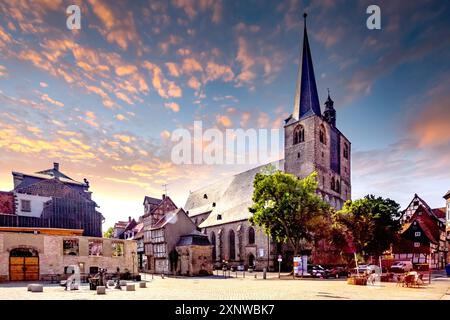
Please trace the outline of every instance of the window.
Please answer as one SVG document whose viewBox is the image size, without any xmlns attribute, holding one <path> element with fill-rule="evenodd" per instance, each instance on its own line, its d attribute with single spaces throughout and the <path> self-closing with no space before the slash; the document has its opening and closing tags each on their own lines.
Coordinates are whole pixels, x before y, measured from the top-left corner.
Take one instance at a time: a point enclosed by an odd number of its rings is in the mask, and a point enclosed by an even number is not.
<svg viewBox="0 0 450 320">
<path fill-rule="evenodd" d="M 235 260 L 236 256 L 235 255 L 235 234 L 233 230 L 230 230 L 229 235 L 229 259 L 231 260 Z"/>
<path fill-rule="evenodd" d="M 158 229 L 156 230 L 152 230 L 151 233 L 151 239 L 153 243 L 157 243 L 164 242 L 164 234 L 163 229 Z"/>
<path fill-rule="evenodd" d="M 64 239 L 63 242 L 63 255 L 67 255 L 78 256 L 79 254 L 79 244 L 78 239 Z"/>
<path fill-rule="evenodd" d="M 294 145 L 299 143 L 304 142 L 305 137 L 304 136 L 304 127 L 300 125 L 294 129 L 293 143 Z"/>
<path fill-rule="evenodd" d="M 212 250 L 212 255 L 213 261 L 216 261 L 216 240 L 215 233 L 213 232 L 211 232 L 211 243 L 213 247 Z"/>
<path fill-rule="evenodd" d="M 322 144 L 326 144 L 325 131 L 325 129 L 323 125 L 320 127 L 319 138 L 319 139 Z"/>
<path fill-rule="evenodd" d="M 102 256 L 103 253 L 102 252 L 103 242 L 100 240 L 89 240 L 89 256 Z"/>
<path fill-rule="evenodd" d="M 217 215 L 217 220 L 222 220 L 222 215 L 220 214 Z"/>
<path fill-rule="evenodd" d="M 420 201 L 416 200 L 413 202 L 413 206 L 415 207 L 419 206 L 419 202 Z"/>
<path fill-rule="evenodd" d="M 120 242 L 113 242 L 112 245 L 112 256 L 115 257 L 119 257 L 124 255 L 124 243 Z"/>
<path fill-rule="evenodd" d="M 248 244 L 254 244 L 255 242 L 255 233 L 254 228 L 250 227 L 248 230 Z"/>
<path fill-rule="evenodd" d="M 420 243 L 418 242 L 414 242 L 414 247 L 417 247 L 415 248 L 420 247 Z"/>
<path fill-rule="evenodd" d="M 154 245 L 153 250 L 154 248 L 154 256 L 157 257 L 165 257 L 166 255 L 166 245 L 163 243 L 161 244 Z"/>
<path fill-rule="evenodd" d="M 415 237 L 420 237 L 421 236 L 421 232 L 419 231 L 417 232 L 415 232 Z"/>
<path fill-rule="evenodd" d="M 21 211 L 24 212 L 31 212 L 31 201 L 29 200 L 21 200 Z"/>
<path fill-rule="evenodd" d="M 334 177 L 332 177 L 331 184 L 331 190 L 333 190 L 334 191 L 336 187 L 335 185 L 335 181 Z"/>
<path fill-rule="evenodd" d="M 336 184 L 335 188 L 336 186 L 335 191 L 339 193 L 340 193 L 340 181 L 338 180 L 336 180 Z"/>
<path fill-rule="evenodd" d="M 349 159 L 349 147 L 347 143 L 345 143 L 344 146 L 344 150 L 343 155 L 344 153 L 344 158 Z"/>
</svg>

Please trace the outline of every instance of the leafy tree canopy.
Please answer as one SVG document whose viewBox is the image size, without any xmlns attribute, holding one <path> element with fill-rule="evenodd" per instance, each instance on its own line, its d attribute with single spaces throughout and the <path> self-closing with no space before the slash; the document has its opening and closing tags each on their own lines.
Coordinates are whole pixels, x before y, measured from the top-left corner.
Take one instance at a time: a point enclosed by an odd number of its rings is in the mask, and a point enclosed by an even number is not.
<svg viewBox="0 0 450 320">
<path fill-rule="evenodd" d="M 317 173 L 313 173 L 304 179 L 300 179 L 293 175 L 279 171 L 270 170 L 260 173 L 255 176 L 254 182 L 253 205 L 249 209 L 253 216 L 249 219 L 252 224 L 262 227 L 266 233 L 278 242 L 285 243 L 290 243 L 294 249 L 294 255 L 305 248 L 306 243 L 318 241 L 326 236 L 330 225 L 329 216 L 330 206 L 315 193 L 318 186 L 317 177 Z"/>
<path fill-rule="evenodd" d="M 357 251 L 363 253 L 363 255 L 373 255 L 378 256 L 382 254 L 385 250 L 389 249 L 390 245 L 396 240 L 399 231 L 401 227 L 400 220 L 400 205 L 391 199 L 384 199 L 370 194 L 365 197 L 354 201 L 347 201 L 341 211 L 337 212 L 337 219 L 350 233 Z"/>
<path fill-rule="evenodd" d="M 112 238 L 114 231 L 114 229 L 115 228 L 111 227 L 107 229 L 108 230 L 104 232 L 103 235 L 104 238 Z"/>
</svg>

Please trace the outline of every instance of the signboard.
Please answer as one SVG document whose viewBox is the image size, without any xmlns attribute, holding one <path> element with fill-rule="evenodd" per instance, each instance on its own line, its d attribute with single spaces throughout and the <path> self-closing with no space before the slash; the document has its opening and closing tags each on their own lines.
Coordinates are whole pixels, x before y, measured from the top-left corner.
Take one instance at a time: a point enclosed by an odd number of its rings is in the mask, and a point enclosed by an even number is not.
<svg viewBox="0 0 450 320">
<path fill-rule="evenodd" d="M 294 257 L 294 274 L 297 275 L 301 276 L 302 274 L 307 273 L 307 256 L 305 255 L 301 256 Z"/>
<path fill-rule="evenodd" d="M 280 254 L 278 257 L 278 262 L 282 262 L 282 257 Z"/>
</svg>

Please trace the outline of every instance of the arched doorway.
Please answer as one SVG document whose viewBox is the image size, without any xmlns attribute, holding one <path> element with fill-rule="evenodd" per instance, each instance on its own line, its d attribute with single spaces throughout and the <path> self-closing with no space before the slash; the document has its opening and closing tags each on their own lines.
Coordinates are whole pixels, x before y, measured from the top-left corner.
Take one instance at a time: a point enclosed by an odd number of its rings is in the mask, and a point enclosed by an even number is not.
<svg viewBox="0 0 450 320">
<path fill-rule="evenodd" d="M 35 249 L 31 248 L 17 248 L 10 251 L 9 269 L 10 279 L 12 281 L 34 281 L 39 280 L 39 257 L 38 253 Z"/>
<path fill-rule="evenodd" d="M 255 258 L 253 254 L 251 252 L 248 256 L 248 267 L 254 267 L 255 263 Z"/>
</svg>

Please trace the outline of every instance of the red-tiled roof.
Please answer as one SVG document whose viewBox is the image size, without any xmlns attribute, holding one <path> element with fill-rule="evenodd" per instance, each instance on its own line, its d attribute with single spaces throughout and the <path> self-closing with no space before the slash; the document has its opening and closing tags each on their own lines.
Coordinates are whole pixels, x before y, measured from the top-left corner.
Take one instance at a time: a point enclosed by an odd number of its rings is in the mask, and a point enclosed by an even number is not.
<svg viewBox="0 0 450 320">
<path fill-rule="evenodd" d="M 438 208 L 432 209 L 433 214 L 437 217 L 441 219 L 445 219 L 446 215 L 446 208 L 444 207 L 442 208 Z"/>
<path fill-rule="evenodd" d="M 423 206 L 419 206 L 409 222 L 404 225 L 400 233 L 404 233 L 410 228 L 414 221 L 417 221 L 420 227 L 424 232 L 427 238 L 433 243 L 438 244 L 440 236 L 440 231 L 439 227 L 432 217 Z"/>
</svg>

